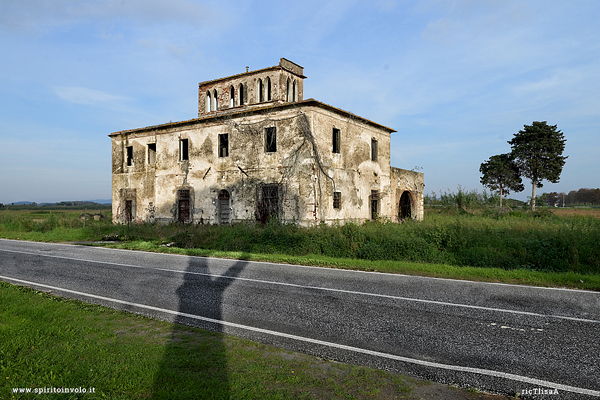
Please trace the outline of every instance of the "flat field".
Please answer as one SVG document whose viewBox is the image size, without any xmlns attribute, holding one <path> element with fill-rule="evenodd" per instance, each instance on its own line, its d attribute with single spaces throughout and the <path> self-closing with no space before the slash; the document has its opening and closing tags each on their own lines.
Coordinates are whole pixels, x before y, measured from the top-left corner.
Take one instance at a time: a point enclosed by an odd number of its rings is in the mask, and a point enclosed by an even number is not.
<svg viewBox="0 0 600 400">
<path fill-rule="evenodd" d="M 548 208 L 554 215 L 561 216 L 587 216 L 596 218 L 600 218 L 600 208 L 589 208 L 585 207 L 567 208 L 562 208 Z"/>
</svg>

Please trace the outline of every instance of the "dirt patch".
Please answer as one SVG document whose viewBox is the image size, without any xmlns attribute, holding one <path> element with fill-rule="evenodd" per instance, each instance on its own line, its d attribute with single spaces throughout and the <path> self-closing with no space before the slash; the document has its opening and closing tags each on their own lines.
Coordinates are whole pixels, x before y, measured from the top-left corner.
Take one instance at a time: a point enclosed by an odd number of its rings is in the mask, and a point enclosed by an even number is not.
<svg viewBox="0 0 600 400">
<path fill-rule="evenodd" d="M 596 218 L 600 218 L 600 208 L 550 208 L 549 210 L 554 214 L 560 216 L 591 216 Z"/>
</svg>

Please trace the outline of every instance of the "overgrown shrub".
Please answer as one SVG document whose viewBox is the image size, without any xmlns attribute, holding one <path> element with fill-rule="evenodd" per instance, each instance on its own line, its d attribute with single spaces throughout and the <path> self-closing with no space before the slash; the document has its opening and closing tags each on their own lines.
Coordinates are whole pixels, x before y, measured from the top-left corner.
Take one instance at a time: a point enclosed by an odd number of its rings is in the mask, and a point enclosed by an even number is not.
<svg viewBox="0 0 600 400">
<path fill-rule="evenodd" d="M 524 268 L 533 270 L 600 274 L 600 219 L 589 217 L 559 217 L 546 210 L 533 213 L 522 210 L 489 210 L 479 213 L 459 212 L 456 207 L 444 209 L 439 208 L 427 213 L 424 221 L 408 221 L 402 224 L 369 221 L 363 224 L 348 223 L 341 226 L 322 225 L 306 228 L 293 224 L 282 224 L 272 220 L 263 225 L 252 223 L 235 224 L 231 226 L 171 224 L 166 225 L 150 224 L 112 225 L 109 219 L 98 221 L 88 220 L 84 230 L 79 214 L 52 212 L 45 215 L 0 213 L 0 232 L 31 232 L 46 240 L 102 240 L 107 238 L 122 240 L 141 240 L 160 244 L 170 243 L 183 248 L 197 248 L 254 253 L 278 253 L 300 256 L 313 254 L 344 258 L 441 263 L 462 266 L 489 267 L 508 269 Z"/>
</svg>

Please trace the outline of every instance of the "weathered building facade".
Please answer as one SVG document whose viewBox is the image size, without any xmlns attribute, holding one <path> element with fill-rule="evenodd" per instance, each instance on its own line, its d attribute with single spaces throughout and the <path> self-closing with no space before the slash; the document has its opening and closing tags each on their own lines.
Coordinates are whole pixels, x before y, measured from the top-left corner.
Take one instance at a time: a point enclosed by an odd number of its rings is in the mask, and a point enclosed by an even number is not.
<svg viewBox="0 0 600 400">
<path fill-rule="evenodd" d="M 251 220 L 265 221 L 273 216 L 282 221 L 305 225 L 386 218 L 395 221 L 411 218 L 423 219 L 423 174 L 390 166 L 390 135 L 395 130 L 312 99 L 304 100 L 303 67 L 282 58 L 279 65 L 199 84 L 198 117 L 190 120 L 112 133 L 112 198 L 114 222 L 154 222 L 215 223 L 224 224 Z"/>
</svg>

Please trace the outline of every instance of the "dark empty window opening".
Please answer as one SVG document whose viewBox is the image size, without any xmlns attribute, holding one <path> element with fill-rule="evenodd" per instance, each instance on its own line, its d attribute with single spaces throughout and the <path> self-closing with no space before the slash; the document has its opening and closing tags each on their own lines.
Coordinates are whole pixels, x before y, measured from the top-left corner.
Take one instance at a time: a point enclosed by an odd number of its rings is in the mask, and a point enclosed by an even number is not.
<svg viewBox="0 0 600 400">
<path fill-rule="evenodd" d="M 234 107 L 235 105 L 235 91 L 233 86 L 231 86 L 230 89 L 230 107 Z"/>
<path fill-rule="evenodd" d="M 332 141 L 332 152 L 335 153 L 340 153 L 340 130 L 336 128 L 333 128 Z"/>
<path fill-rule="evenodd" d="M 276 140 L 276 127 L 267 127 L 269 128 L 265 128 L 265 152 L 275 152 L 277 151 Z"/>
<path fill-rule="evenodd" d="M 286 102 L 290 102 L 290 80 L 288 77 L 286 87 Z"/>
<path fill-rule="evenodd" d="M 371 160 L 375 162 L 377 161 L 378 152 L 377 145 L 377 141 L 376 139 L 372 139 L 371 142 Z"/>
<path fill-rule="evenodd" d="M 244 105 L 244 88 L 243 84 L 240 84 L 239 87 L 239 105 Z"/>
<path fill-rule="evenodd" d="M 151 165 L 155 165 L 156 163 L 156 143 L 151 143 L 149 144 L 148 145 L 148 164 Z"/>
<path fill-rule="evenodd" d="M 258 82 L 258 102 L 263 102 L 264 100 L 264 90 L 263 83 L 261 79 L 259 79 Z"/>
<path fill-rule="evenodd" d="M 181 161 L 185 161 L 189 160 L 189 148 L 188 139 L 181 139 L 180 142 L 180 159 Z"/>
<path fill-rule="evenodd" d="M 296 82 L 295 79 L 292 85 L 292 96 L 291 101 L 294 102 L 297 100 L 296 95 L 297 97 L 296 88 Z"/>
<path fill-rule="evenodd" d="M 267 89 L 266 87 L 267 93 L 267 101 L 271 101 L 271 81 L 269 77 L 267 77 Z"/>
<path fill-rule="evenodd" d="M 126 163 L 127 161 L 127 166 L 132 166 L 133 164 L 133 146 L 127 146 L 126 149 L 126 153 L 127 158 Z"/>
<path fill-rule="evenodd" d="M 333 195 L 333 208 L 336 209 L 340 209 L 341 207 L 341 192 L 334 192 Z"/>
<path fill-rule="evenodd" d="M 228 134 L 226 133 L 224 134 L 219 134 L 219 157 L 227 157 L 229 156 L 228 151 L 229 148 L 228 143 Z"/>
</svg>

